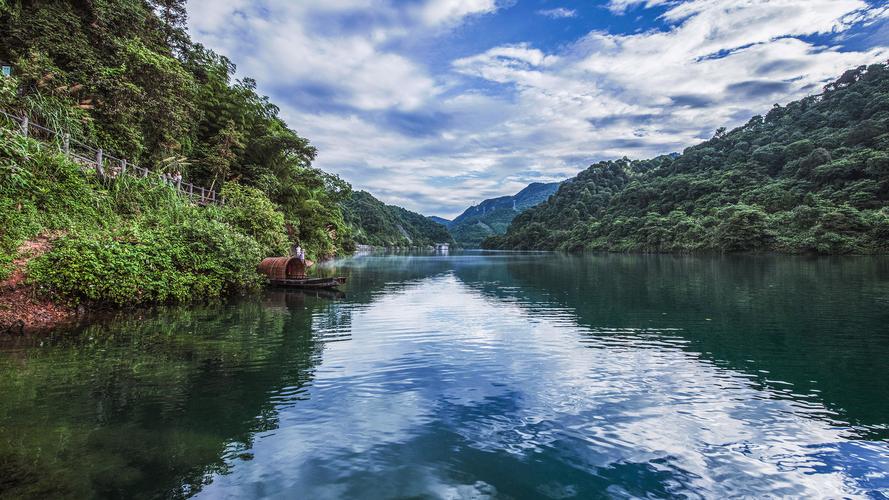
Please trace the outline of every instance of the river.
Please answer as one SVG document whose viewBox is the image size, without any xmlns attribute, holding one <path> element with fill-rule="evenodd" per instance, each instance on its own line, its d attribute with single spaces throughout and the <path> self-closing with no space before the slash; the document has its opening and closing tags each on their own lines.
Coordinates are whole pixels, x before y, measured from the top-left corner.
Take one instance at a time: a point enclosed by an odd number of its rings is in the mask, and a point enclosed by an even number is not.
<svg viewBox="0 0 889 500">
<path fill-rule="evenodd" d="M 82 328 L 37 336 L 0 338 L 0 498 L 484 498 L 779 497 L 889 497 L 889 258 L 709 257 L 465 253 L 449 255 L 365 255 L 329 264 L 318 272 L 349 277 L 342 297 L 277 290 L 216 304 L 124 313 Z"/>
</svg>

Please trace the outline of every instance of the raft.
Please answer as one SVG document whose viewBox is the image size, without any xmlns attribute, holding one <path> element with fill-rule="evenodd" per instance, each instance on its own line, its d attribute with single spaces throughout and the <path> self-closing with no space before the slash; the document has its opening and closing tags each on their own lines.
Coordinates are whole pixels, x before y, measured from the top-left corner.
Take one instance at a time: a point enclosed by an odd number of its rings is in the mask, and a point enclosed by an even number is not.
<svg viewBox="0 0 889 500">
<path fill-rule="evenodd" d="M 269 284 L 276 286 L 310 289 L 330 289 L 346 283 L 346 277 L 335 277 L 333 278 L 316 278 L 294 279 L 277 279 L 269 278 Z"/>
</svg>

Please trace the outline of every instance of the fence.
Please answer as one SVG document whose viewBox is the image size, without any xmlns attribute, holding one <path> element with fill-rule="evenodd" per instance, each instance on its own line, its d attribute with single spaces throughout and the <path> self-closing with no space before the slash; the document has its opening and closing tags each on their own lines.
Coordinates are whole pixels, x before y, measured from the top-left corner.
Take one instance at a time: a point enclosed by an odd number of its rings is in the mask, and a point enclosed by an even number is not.
<svg viewBox="0 0 889 500">
<path fill-rule="evenodd" d="M 152 176 L 173 187 L 181 194 L 202 205 L 211 204 L 224 204 L 226 200 L 215 191 L 189 183 L 182 182 L 181 177 L 154 171 L 130 163 L 125 159 L 121 159 L 108 154 L 100 148 L 96 148 L 71 138 L 70 134 L 56 131 L 31 122 L 27 115 L 17 116 L 0 110 L 0 114 L 12 122 L 18 128 L 20 133 L 27 137 L 32 137 L 57 144 L 62 152 L 85 169 L 94 169 L 101 179 L 112 179 L 122 175 L 127 175 L 144 178 Z"/>
</svg>

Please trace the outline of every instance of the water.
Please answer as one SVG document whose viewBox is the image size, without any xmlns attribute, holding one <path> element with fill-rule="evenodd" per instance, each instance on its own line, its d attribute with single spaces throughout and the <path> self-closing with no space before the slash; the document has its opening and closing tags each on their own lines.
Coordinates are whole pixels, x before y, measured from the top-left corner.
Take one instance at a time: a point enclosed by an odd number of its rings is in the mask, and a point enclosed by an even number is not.
<svg viewBox="0 0 889 500">
<path fill-rule="evenodd" d="M 783 257 L 556 256 L 549 254 L 464 254 L 451 256 L 370 256 L 337 263 L 323 272 L 350 277 L 345 297 L 315 297 L 293 292 L 272 291 L 218 305 L 125 314 L 81 330 L 28 338 L 0 337 L 0 496 L 14 498 L 146 498 L 195 496 L 199 498 L 564 498 L 889 497 L 889 260 L 874 258 L 818 259 Z"/>
</svg>

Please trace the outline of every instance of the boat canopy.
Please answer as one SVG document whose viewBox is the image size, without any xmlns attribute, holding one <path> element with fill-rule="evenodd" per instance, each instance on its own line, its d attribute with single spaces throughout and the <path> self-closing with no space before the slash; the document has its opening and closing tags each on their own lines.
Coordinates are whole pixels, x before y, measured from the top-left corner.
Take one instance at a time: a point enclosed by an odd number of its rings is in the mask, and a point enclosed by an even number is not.
<svg viewBox="0 0 889 500">
<path fill-rule="evenodd" d="M 271 257 L 263 260 L 258 267 L 258 271 L 270 279 L 280 280 L 283 279 L 305 279 L 307 269 L 313 264 L 308 259 L 304 261 L 295 257 Z"/>
</svg>

